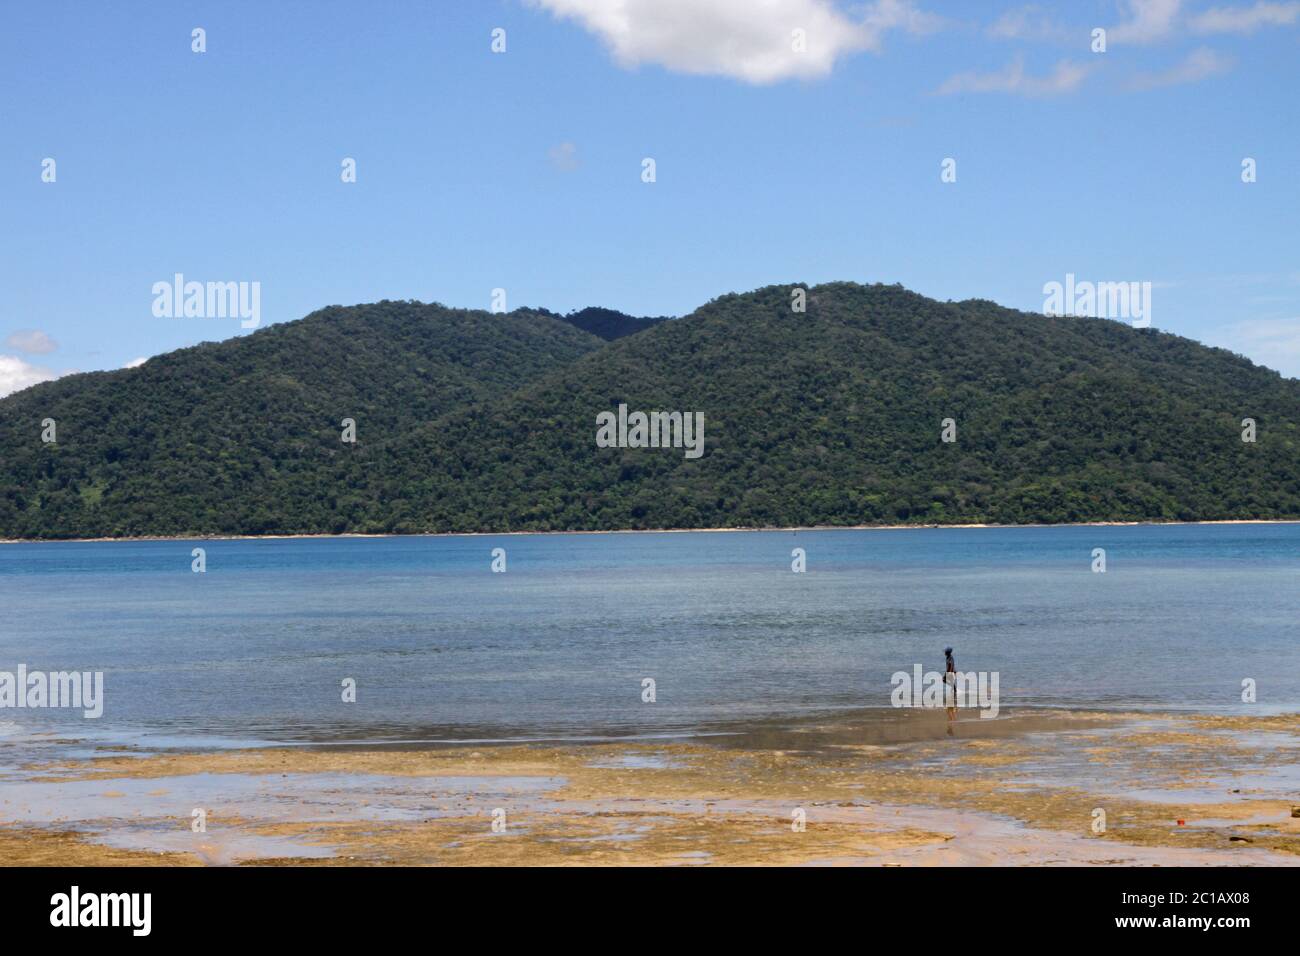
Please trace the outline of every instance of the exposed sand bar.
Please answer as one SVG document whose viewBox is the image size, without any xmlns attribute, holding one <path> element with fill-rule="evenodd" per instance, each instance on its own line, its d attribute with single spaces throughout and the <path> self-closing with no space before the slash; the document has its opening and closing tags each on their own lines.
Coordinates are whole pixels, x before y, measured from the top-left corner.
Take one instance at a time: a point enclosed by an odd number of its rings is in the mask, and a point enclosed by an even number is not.
<svg viewBox="0 0 1300 956">
<path fill-rule="evenodd" d="M 534 865 L 592 864 L 1135 865 L 1300 865 L 1300 750 L 1300 718 L 1163 716 L 1056 711 L 1021 713 L 990 721 L 964 711 L 950 727 L 943 711 L 864 712 L 820 722 L 759 724 L 729 735 L 686 741 L 427 747 L 329 746 L 154 754 L 124 753 L 30 765 L 0 777 L 0 861 L 10 864 L 343 864 Z M 196 807 L 206 812 L 206 833 L 191 829 Z M 1105 812 L 1105 832 L 1094 832 L 1099 810 Z"/>
</svg>

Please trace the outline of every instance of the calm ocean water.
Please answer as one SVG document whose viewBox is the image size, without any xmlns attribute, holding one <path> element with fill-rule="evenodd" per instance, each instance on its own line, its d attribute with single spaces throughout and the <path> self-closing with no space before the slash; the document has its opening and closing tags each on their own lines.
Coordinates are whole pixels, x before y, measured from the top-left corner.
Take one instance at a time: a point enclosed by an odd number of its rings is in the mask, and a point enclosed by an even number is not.
<svg viewBox="0 0 1300 956">
<path fill-rule="evenodd" d="M 69 711 L 0 710 L 0 740 L 49 731 L 125 741 L 144 736 L 244 740 L 507 738 L 677 732 L 755 718 L 888 705 L 891 673 L 919 664 L 942 671 L 944 646 L 952 645 L 961 670 L 998 671 L 1003 708 L 1043 705 L 1261 713 L 1300 709 L 1300 524 L 529 536 L 299 540 L 55 543 L 0 546 L 0 669 L 104 671 L 106 706 L 99 721 Z M 207 549 L 207 573 L 191 573 L 191 548 Z M 1259 703 L 1240 703 L 1242 679 L 1257 681 Z M 1107 549 L 1107 574 L 1091 573 L 1093 548 Z M 808 573 L 790 572 L 795 546 L 807 550 Z M 494 547 L 507 549 L 508 572 L 489 570 Z M 357 702 L 341 702 L 343 679 L 357 681 Z M 645 677 L 656 680 L 657 702 L 640 700 Z"/>
</svg>

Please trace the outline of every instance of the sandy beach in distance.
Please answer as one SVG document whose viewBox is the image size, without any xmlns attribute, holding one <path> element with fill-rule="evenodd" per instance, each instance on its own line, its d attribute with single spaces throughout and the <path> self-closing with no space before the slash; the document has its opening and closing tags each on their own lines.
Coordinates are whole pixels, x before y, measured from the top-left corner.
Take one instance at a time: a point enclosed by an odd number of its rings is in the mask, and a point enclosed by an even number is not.
<svg viewBox="0 0 1300 956">
<path fill-rule="evenodd" d="M 8 864 L 325 865 L 645 865 L 1300 865 L 1300 715 L 1230 717 L 1028 709 L 988 721 L 964 710 L 950 726 L 943 711 L 874 709 L 814 720 L 755 723 L 703 737 L 650 740 L 449 745 L 365 743 L 184 752 L 103 749 L 71 759 L 48 758 L 28 763 L 0 777 L 0 859 Z"/>
<path fill-rule="evenodd" d="M 272 540 L 373 538 L 468 537 L 584 535 L 639 534 L 678 534 L 771 531 L 800 532 L 823 531 L 883 531 L 937 529 L 1041 528 L 1048 527 L 1131 527 L 1149 525 L 1277 525 L 1300 524 L 1300 519 L 1225 519 L 1204 521 L 1109 521 L 1048 524 L 998 524 L 976 523 L 954 524 L 836 525 L 811 526 L 765 527 L 658 528 L 546 531 L 499 531 L 394 533 L 286 534 L 246 535 L 212 534 L 206 535 L 23 539 L 19 538 L 0 538 L 0 544 L 51 543 L 65 542 L 70 543 L 189 540 Z"/>
</svg>

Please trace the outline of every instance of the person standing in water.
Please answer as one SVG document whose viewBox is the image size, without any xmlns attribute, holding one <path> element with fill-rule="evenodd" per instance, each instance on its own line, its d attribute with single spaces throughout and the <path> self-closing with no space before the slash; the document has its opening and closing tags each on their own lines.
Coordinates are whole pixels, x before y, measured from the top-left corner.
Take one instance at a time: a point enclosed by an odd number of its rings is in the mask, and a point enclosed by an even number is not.
<svg viewBox="0 0 1300 956">
<path fill-rule="evenodd" d="M 952 647 L 945 648 L 946 667 L 944 675 L 944 683 L 945 703 L 947 707 L 948 726 L 947 731 L 948 735 L 953 735 L 953 724 L 956 714 L 956 670 Z"/>
</svg>

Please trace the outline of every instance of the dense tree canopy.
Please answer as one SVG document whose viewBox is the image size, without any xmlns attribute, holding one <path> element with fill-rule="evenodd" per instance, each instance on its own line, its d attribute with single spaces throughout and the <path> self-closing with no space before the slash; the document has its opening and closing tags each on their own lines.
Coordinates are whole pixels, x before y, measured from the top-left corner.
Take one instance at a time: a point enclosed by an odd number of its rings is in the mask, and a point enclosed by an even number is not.
<svg viewBox="0 0 1300 956">
<path fill-rule="evenodd" d="M 634 317 L 618 311 L 599 307 L 588 307 L 562 316 L 544 309 L 535 310 L 540 314 L 555 318 L 559 318 L 606 340 L 612 340 L 643 331 L 653 325 L 666 320 L 670 317 Z"/>
<path fill-rule="evenodd" d="M 15 537 L 585 529 L 939 523 L 1300 518 L 1300 384 L 1234 355 L 1172 335 L 1109 321 L 1020 313 L 980 300 L 943 304 L 892 286 L 837 283 L 810 288 L 805 313 L 791 311 L 791 285 L 722 297 L 679 320 L 649 323 L 608 343 L 540 310 L 498 315 L 397 302 L 328 310 L 245 337 L 159 356 L 138 369 L 75 376 L 34 387 L 0 402 L 0 535 Z M 596 415 L 624 403 L 634 410 L 700 411 L 705 417 L 705 454 L 694 461 L 674 448 L 597 448 Z M 43 418 L 57 420 L 57 445 L 39 441 Z M 356 419 L 357 444 L 340 442 L 340 421 Z M 1255 419 L 1258 441 L 1242 442 L 1243 418 Z M 956 442 L 941 442 L 941 422 L 956 422 Z"/>
</svg>

